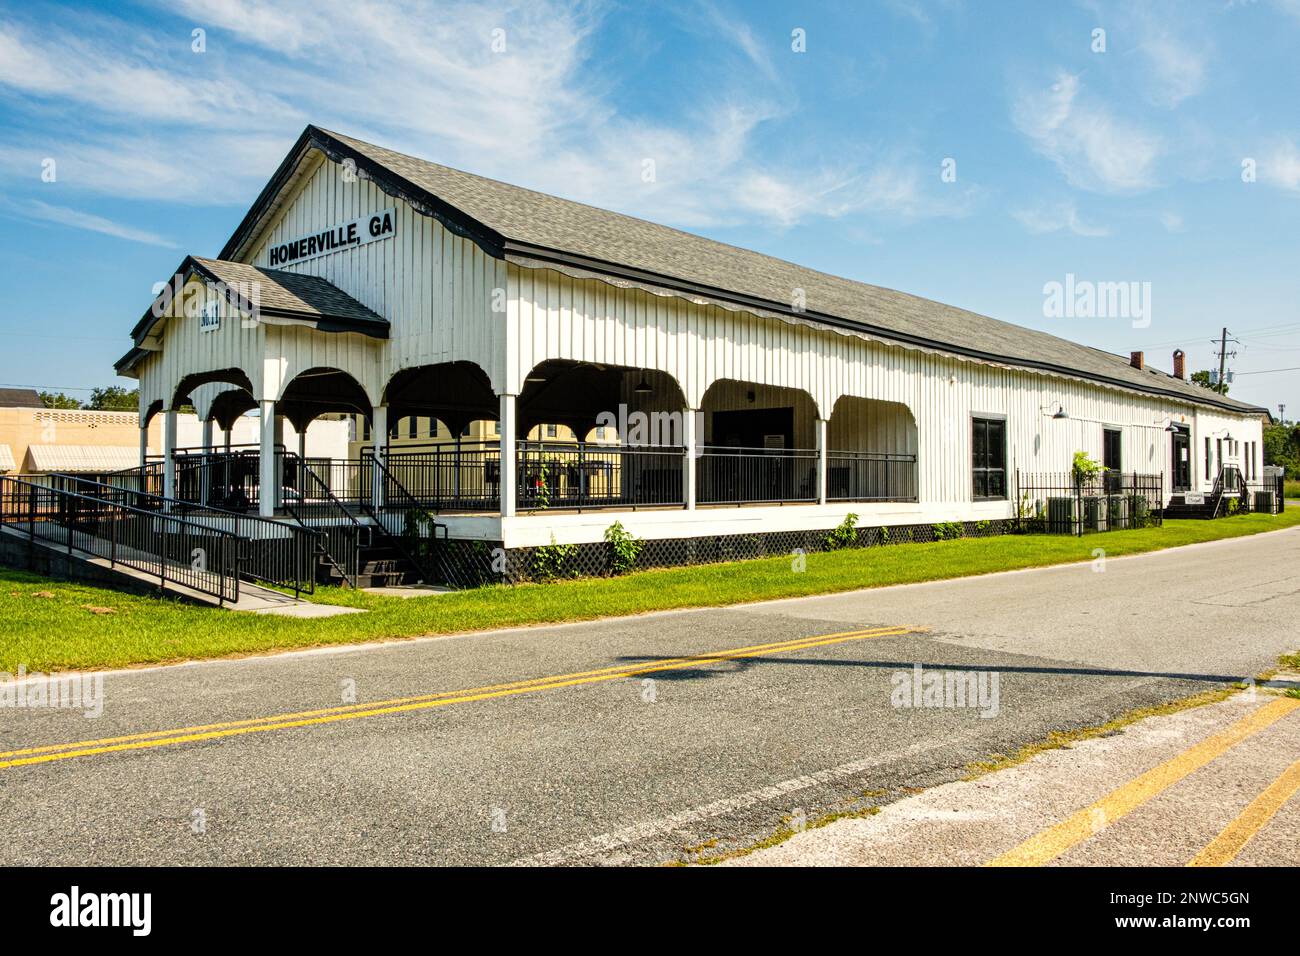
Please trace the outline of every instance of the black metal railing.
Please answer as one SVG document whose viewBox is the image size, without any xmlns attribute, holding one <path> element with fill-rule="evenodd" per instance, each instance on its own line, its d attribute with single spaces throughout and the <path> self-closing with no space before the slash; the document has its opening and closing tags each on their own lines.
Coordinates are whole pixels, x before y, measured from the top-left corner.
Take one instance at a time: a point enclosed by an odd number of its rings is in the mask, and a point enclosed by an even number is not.
<svg viewBox="0 0 1300 956">
<path fill-rule="evenodd" d="M 697 462 L 697 502 L 712 504 L 734 504 L 814 501 L 818 498 L 817 477 L 819 453 L 814 450 L 714 447 L 705 447 Z"/>
<path fill-rule="evenodd" d="M 1156 526 L 1163 523 L 1164 492 L 1162 475 L 1109 471 L 1082 480 L 1071 473 L 1033 473 L 1016 471 L 1016 499 L 1019 530 L 1080 535 L 1087 532 Z"/>
<path fill-rule="evenodd" d="M 829 450 L 827 456 L 826 494 L 828 500 L 875 501 L 918 501 L 918 482 L 917 459 L 915 455 L 887 453 L 838 451 Z"/>
<path fill-rule="evenodd" d="M 277 451 L 277 475 L 292 475 L 295 485 L 283 487 L 280 504 L 283 510 L 303 527 L 309 527 L 320 535 L 321 556 L 338 571 L 343 580 L 355 588 L 360 568 L 360 551 L 371 539 L 370 527 L 361 523 L 354 512 L 355 507 L 345 503 L 334 493 L 320 473 L 293 453 Z"/>
<path fill-rule="evenodd" d="M 500 449 L 498 443 L 476 442 L 390 447 L 386 456 L 386 470 L 391 479 L 400 484 L 412 501 L 428 511 L 475 511 L 496 510 L 499 506 L 500 482 Z"/>
<path fill-rule="evenodd" d="M 375 461 L 372 456 L 370 462 L 377 471 L 381 486 L 381 505 L 377 508 L 368 505 L 365 510 L 375 523 L 378 534 L 417 570 L 423 582 L 435 580 L 437 573 L 438 530 L 442 530 L 444 544 L 447 539 L 448 528 L 434 520 L 428 508 L 416 498 L 382 461 Z"/>
<path fill-rule="evenodd" d="M 517 445 L 517 499 L 519 507 L 528 510 L 679 505 L 684 504 L 684 448 L 656 446 L 635 447 L 605 445 L 593 443 L 521 442 Z"/>
<path fill-rule="evenodd" d="M 107 481 L 101 482 L 74 475 L 29 476 L 27 480 L 116 504 L 159 513 L 165 512 L 235 535 L 239 540 L 239 572 L 244 579 L 292 590 L 297 597 L 314 591 L 316 561 L 322 547 L 320 532 L 302 525 L 243 513 L 225 511 L 135 490 Z"/>
<path fill-rule="evenodd" d="M 233 533 L 192 518 L 157 510 L 136 507 L 107 498 L 77 493 L 47 482 L 36 482 L 14 477 L 0 477 L 0 522 L 27 534 L 30 540 L 66 549 L 70 557 L 78 552 L 107 560 L 111 566 L 121 565 L 157 578 L 161 589 L 173 584 L 216 598 L 219 604 L 239 601 L 240 539 Z"/>
</svg>

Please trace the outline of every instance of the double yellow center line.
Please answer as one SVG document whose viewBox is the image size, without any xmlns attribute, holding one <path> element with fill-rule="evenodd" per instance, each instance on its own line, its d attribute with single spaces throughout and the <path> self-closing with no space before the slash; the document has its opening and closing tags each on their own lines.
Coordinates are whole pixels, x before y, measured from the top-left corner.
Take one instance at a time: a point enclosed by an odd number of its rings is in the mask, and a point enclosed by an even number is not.
<svg viewBox="0 0 1300 956">
<path fill-rule="evenodd" d="M 4 769 L 117 752 L 146 749 L 250 734 L 306 727 L 375 716 L 425 710 L 445 706 L 641 676 L 866 639 L 916 633 L 925 629 L 899 626 L 827 634 L 642 663 L 614 665 L 610 667 L 473 688 L 232 721 L 0 752 L 0 769 Z"/>
</svg>

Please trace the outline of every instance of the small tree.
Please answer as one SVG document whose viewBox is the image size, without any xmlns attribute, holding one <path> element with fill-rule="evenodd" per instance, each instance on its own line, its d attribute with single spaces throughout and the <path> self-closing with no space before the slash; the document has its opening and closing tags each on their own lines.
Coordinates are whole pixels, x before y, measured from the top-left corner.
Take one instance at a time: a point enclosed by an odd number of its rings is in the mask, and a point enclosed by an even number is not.
<svg viewBox="0 0 1300 956">
<path fill-rule="evenodd" d="M 54 393 L 41 391 L 39 396 L 47 408 L 54 409 L 74 410 L 83 408 L 81 401 L 63 393 Z"/>
<path fill-rule="evenodd" d="M 1073 458 L 1072 471 L 1073 480 L 1078 489 L 1092 481 L 1100 475 L 1103 469 L 1102 464 L 1092 459 L 1083 451 L 1076 451 Z"/>
<path fill-rule="evenodd" d="M 90 401 L 86 408 L 94 410 L 136 411 L 138 407 L 138 389 L 128 390 L 121 386 L 111 385 L 92 389 Z"/>
</svg>

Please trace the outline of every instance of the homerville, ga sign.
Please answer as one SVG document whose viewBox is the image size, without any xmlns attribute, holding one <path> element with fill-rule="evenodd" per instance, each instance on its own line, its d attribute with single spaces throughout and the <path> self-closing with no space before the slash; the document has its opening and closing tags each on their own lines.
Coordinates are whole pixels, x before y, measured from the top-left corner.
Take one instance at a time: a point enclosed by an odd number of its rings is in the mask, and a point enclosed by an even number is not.
<svg viewBox="0 0 1300 956">
<path fill-rule="evenodd" d="M 395 208 L 385 210 L 358 218 L 323 231 L 310 234 L 271 246 L 268 251 L 270 267 L 281 267 L 347 249 L 390 238 L 395 234 Z"/>
</svg>

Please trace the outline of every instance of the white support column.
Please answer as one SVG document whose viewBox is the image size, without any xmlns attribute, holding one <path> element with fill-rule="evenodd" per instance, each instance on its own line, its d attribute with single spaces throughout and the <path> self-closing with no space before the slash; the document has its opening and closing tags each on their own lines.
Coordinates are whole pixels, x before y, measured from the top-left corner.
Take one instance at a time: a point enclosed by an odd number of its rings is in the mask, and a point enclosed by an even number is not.
<svg viewBox="0 0 1300 956">
<path fill-rule="evenodd" d="M 371 432 L 374 457 L 379 464 L 386 464 L 388 450 L 389 432 L 388 409 L 386 405 L 373 406 L 371 425 Z M 384 489 L 381 469 L 375 466 L 372 470 L 372 505 L 377 512 L 384 504 Z"/>
<path fill-rule="evenodd" d="M 284 431 L 285 421 L 284 416 L 276 415 L 274 419 L 274 444 L 278 453 L 286 450 Z M 281 490 L 285 487 L 284 474 L 284 467 L 285 463 L 283 454 L 276 454 L 276 479 L 277 503 L 278 507 Z"/>
<path fill-rule="evenodd" d="M 818 454 L 817 477 L 817 497 L 818 503 L 824 505 L 827 501 L 828 442 L 828 421 L 823 419 L 816 419 L 816 438 Z"/>
<path fill-rule="evenodd" d="M 167 409 L 163 411 L 164 417 L 164 445 L 163 449 L 164 461 L 164 488 L 163 493 L 166 498 L 175 498 L 176 492 L 176 463 L 175 458 L 177 435 L 177 411 L 173 409 Z"/>
<path fill-rule="evenodd" d="M 204 459 L 200 482 L 200 501 L 205 506 L 209 503 L 211 496 L 211 484 L 212 454 L 214 450 L 214 421 L 210 417 L 202 422 L 202 443 Z"/>
<path fill-rule="evenodd" d="M 139 426 L 139 463 L 142 469 L 147 465 L 148 453 L 149 427 L 146 423 Z"/>
<path fill-rule="evenodd" d="M 297 454 L 301 461 L 305 463 L 306 455 L 306 435 L 307 429 L 305 426 L 302 430 L 297 432 Z"/>
<path fill-rule="evenodd" d="M 683 431 L 684 457 L 683 475 L 685 508 L 690 512 L 696 509 L 696 486 L 697 464 L 699 450 L 697 446 L 697 411 L 693 409 L 684 408 Z"/>
<path fill-rule="evenodd" d="M 516 480 L 516 432 L 517 428 L 516 407 L 516 396 L 511 394 L 501 394 L 500 399 L 500 480 L 499 489 L 501 518 L 512 517 L 516 514 L 517 503 Z"/>
<path fill-rule="evenodd" d="M 259 437 L 260 441 L 259 468 L 259 514 L 265 517 L 274 517 L 278 496 L 276 458 L 276 403 L 272 401 L 261 401 L 260 407 Z"/>
</svg>

